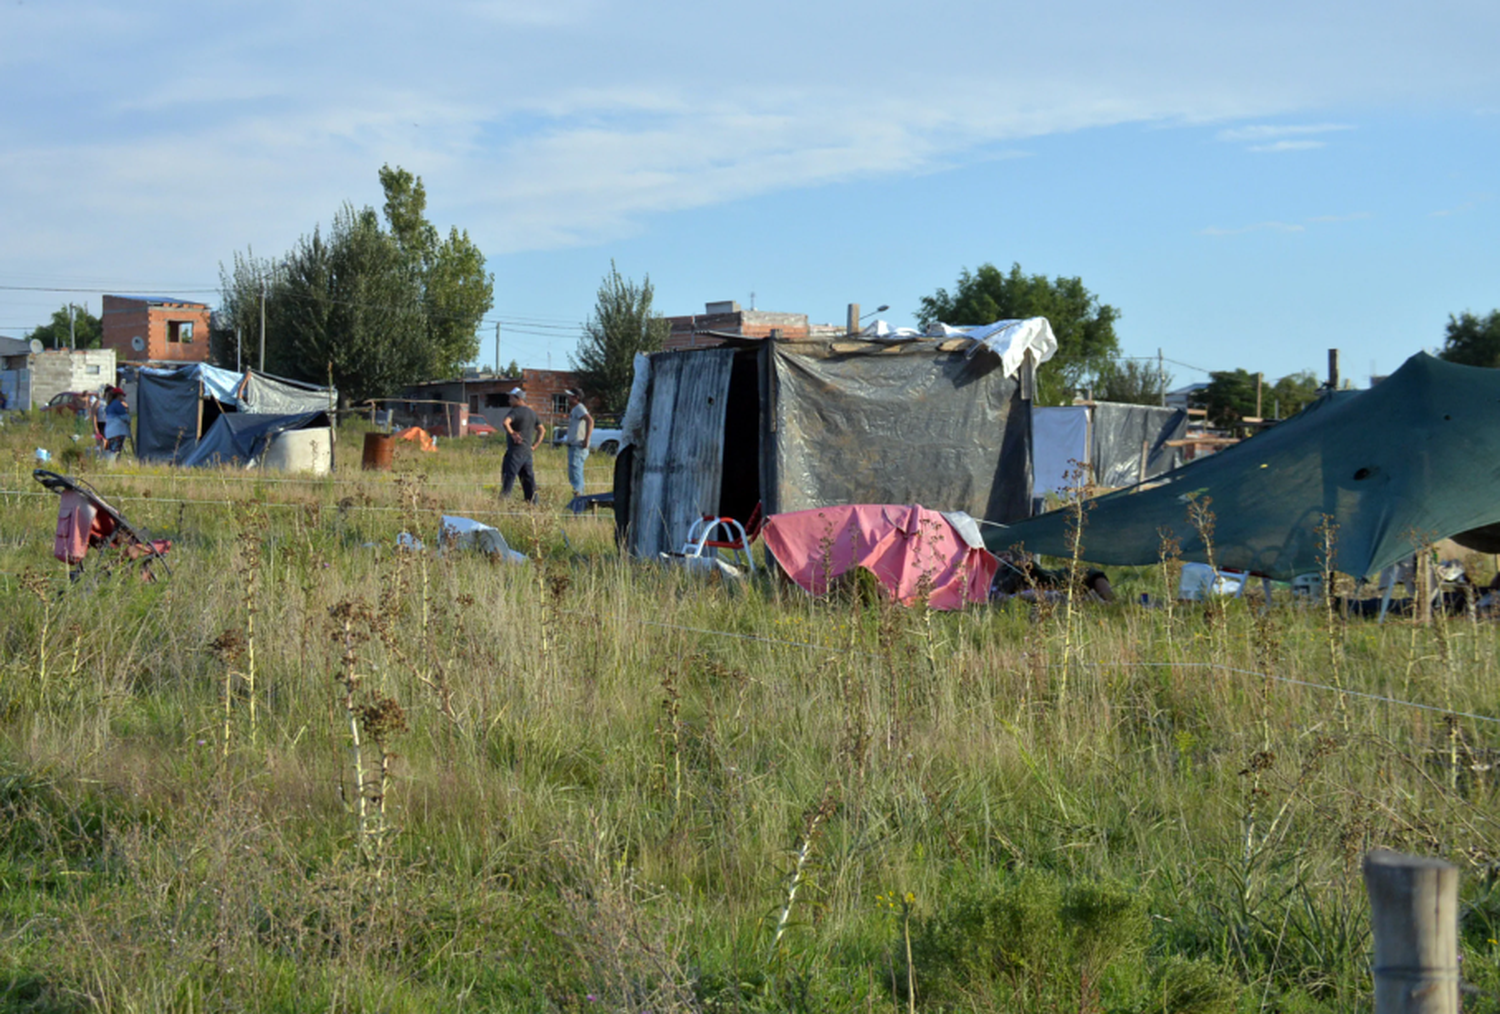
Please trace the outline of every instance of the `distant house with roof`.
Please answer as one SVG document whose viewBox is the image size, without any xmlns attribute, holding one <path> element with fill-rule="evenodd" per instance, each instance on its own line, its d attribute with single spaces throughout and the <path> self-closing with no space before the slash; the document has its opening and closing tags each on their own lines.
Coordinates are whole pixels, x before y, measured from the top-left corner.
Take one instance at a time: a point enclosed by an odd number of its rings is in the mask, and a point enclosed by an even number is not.
<svg viewBox="0 0 1500 1014">
<path fill-rule="evenodd" d="M 111 349 L 44 349 L 33 351 L 29 340 L 0 337 L 0 392 L 4 393 L 6 406 L 12 410 L 44 406 L 55 395 L 66 392 L 100 392 L 103 387 L 116 382 L 116 357 Z"/>
<path fill-rule="evenodd" d="M 102 343 L 104 348 L 113 349 L 120 362 L 207 362 L 209 358 L 210 311 L 207 304 L 170 297 L 104 295 L 102 309 Z"/>
</svg>

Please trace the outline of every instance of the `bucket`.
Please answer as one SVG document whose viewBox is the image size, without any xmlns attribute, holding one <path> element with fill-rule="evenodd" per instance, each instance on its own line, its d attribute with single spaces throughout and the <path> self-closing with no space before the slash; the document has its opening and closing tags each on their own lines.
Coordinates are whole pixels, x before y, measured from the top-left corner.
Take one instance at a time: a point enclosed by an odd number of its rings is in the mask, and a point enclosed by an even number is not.
<svg viewBox="0 0 1500 1014">
<path fill-rule="evenodd" d="M 392 466 L 393 454 L 396 438 L 393 434 L 374 432 L 366 432 L 364 439 L 362 465 L 362 470 L 390 470 Z"/>
</svg>

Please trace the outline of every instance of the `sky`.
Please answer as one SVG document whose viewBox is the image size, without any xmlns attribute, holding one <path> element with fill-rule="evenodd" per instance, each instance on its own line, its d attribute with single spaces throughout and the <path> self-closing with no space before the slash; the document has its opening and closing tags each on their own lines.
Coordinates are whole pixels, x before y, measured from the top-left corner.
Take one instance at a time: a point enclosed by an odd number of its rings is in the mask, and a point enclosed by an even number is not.
<svg viewBox="0 0 1500 1014">
<path fill-rule="evenodd" d="M 564 369 L 612 261 L 625 276 L 654 283 L 656 310 L 675 316 L 723 300 L 840 323 L 852 301 L 899 326 L 912 324 L 922 298 L 984 263 L 1077 278 L 1122 315 L 1116 328 L 1125 356 L 1162 357 L 1177 386 L 1206 378 L 1205 370 L 1325 373 L 1329 347 L 1357 384 L 1441 343 L 1449 314 L 1500 309 L 1500 3 L 1483 0 L 1076 3 L 765 0 L 753 5 L 597 0 L 460 0 L 194 4 L 0 0 L 0 334 L 22 337 L 70 300 L 99 313 L 101 293 L 172 295 L 218 304 L 221 266 L 240 253 L 279 257 L 348 203 L 380 207 L 379 167 L 398 164 L 423 178 L 432 223 L 468 231 L 495 276 L 495 306 L 483 324 L 480 364 L 499 362 Z"/>
</svg>

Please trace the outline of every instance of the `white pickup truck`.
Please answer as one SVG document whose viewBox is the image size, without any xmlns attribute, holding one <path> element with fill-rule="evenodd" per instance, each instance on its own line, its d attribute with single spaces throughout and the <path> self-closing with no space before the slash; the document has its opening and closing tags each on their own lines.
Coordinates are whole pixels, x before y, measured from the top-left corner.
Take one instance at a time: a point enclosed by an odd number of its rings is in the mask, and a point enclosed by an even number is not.
<svg viewBox="0 0 1500 1014">
<path fill-rule="evenodd" d="M 623 434 L 621 429 L 602 428 L 596 425 L 590 437 L 590 449 L 604 452 L 614 456 L 618 451 Z M 551 442 L 555 445 L 566 445 L 567 439 L 567 425 L 556 425 L 552 431 Z"/>
</svg>

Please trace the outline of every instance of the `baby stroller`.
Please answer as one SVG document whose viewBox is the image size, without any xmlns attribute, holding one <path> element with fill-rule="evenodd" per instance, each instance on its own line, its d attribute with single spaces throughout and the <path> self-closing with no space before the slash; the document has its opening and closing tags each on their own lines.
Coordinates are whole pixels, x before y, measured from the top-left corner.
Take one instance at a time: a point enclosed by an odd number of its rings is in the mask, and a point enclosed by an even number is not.
<svg viewBox="0 0 1500 1014">
<path fill-rule="evenodd" d="M 82 480 L 38 468 L 32 475 L 39 483 L 61 496 L 54 547 L 54 557 L 72 567 L 70 577 L 75 581 L 84 574 L 84 561 L 90 549 L 112 554 L 105 558 L 101 571 L 105 576 L 122 563 L 128 566 L 139 565 L 142 580 L 156 581 L 155 566 L 170 574 L 164 555 L 172 547 L 169 540 L 152 540 L 145 531 L 131 524 L 87 483 Z"/>
</svg>

